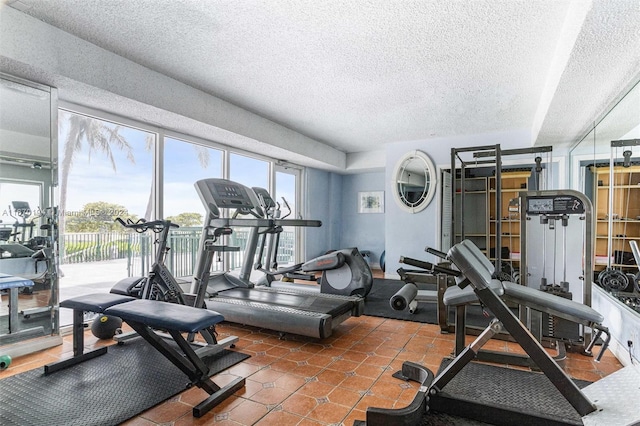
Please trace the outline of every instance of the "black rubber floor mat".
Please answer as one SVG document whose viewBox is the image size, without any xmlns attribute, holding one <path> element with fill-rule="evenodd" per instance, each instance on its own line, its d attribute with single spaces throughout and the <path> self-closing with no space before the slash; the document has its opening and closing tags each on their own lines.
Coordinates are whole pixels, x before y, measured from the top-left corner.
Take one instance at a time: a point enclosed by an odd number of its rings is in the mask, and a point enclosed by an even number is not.
<svg viewBox="0 0 640 426">
<path fill-rule="evenodd" d="M 492 426 L 491 424 L 469 419 L 464 418 L 443 413 L 430 412 L 423 416 L 421 426 Z"/>
<path fill-rule="evenodd" d="M 374 279 L 371 291 L 366 297 L 365 302 L 364 315 L 405 320 L 433 324 L 437 324 L 437 312 L 435 303 L 421 303 L 415 313 L 411 315 L 408 311 L 396 311 L 391 308 L 389 301 L 392 296 L 405 285 L 404 281 L 385 279 Z M 423 288 L 421 283 L 419 288 Z"/>
<path fill-rule="evenodd" d="M 441 393 L 431 398 L 430 404 L 433 409 L 455 415 L 463 415 L 477 420 L 499 425 L 524 424 L 569 424 L 582 425 L 581 418 L 545 375 L 541 373 L 471 362 L 464 367 L 444 388 Z M 440 367 L 440 372 L 451 363 L 450 359 L 444 358 Z M 573 380 L 580 389 L 591 383 L 579 380 Z"/>
<path fill-rule="evenodd" d="M 0 380 L 0 424 L 4 426 L 53 425 L 65 426 L 116 425 L 158 404 L 186 389 L 188 377 L 145 341 L 140 339 L 121 345 L 110 346 L 107 354 L 46 376 L 41 368 Z M 250 357 L 238 352 L 225 350 L 209 363 L 212 376 Z"/>
</svg>

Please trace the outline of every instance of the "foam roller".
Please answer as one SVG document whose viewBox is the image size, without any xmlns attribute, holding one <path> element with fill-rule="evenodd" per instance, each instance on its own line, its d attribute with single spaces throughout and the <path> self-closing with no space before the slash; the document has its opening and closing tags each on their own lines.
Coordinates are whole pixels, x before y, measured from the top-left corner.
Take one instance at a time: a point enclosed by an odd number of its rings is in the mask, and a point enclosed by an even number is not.
<svg viewBox="0 0 640 426">
<path fill-rule="evenodd" d="M 397 311 L 401 311 L 406 309 L 413 302 L 416 297 L 418 293 L 417 285 L 412 284 L 406 284 L 392 296 L 390 300 L 390 304 L 391 308 Z"/>
</svg>

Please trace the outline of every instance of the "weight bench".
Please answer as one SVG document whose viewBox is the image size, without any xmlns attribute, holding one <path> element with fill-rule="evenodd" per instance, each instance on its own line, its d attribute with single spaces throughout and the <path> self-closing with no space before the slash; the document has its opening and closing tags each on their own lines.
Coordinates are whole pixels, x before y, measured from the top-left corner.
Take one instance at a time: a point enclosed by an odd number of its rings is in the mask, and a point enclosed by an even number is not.
<svg viewBox="0 0 640 426">
<path fill-rule="evenodd" d="M 183 337 L 182 333 L 195 334 L 219 323 L 224 320 L 223 316 L 210 310 L 165 302 L 142 299 L 137 299 L 127 303 L 117 304 L 105 309 L 104 314 L 119 317 L 128 324 L 142 337 L 187 375 L 191 383 L 206 391 L 210 396 L 194 407 L 193 412 L 194 417 L 200 417 L 216 406 L 245 385 L 245 377 L 237 378 L 223 388 L 213 382 L 209 377 L 209 368 L 206 364 L 206 357 L 220 351 L 206 346 L 194 351 L 190 343 Z M 166 330 L 178 346 L 180 351 L 173 347 L 154 331 L 154 329 Z"/>
<path fill-rule="evenodd" d="M 101 314 L 108 308 L 114 305 L 134 301 L 134 297 L 105 293 L 96 293 L 65 300 L 60 302 L 59 306 L 65 308 L 73 309 L 73 324 L 72 328 L 73 342 L 73 357 L 68 359 L 63 360 L 45 365 L 43 374 L 47 375 L 60 370 L 85 361 L 103 355 L 108 351 L 106 346 L 84 353 L 84 312 L 93 312 Z"/>
<path fill-rule="evenodd" d="M 480 350 L 493 336 L 505 330 L 515 339 L 538 367 L 566 400 L 583 419 L 591 413 L 599 415 L 598 408 L 559 366 L 501 299 L 499 295 L 506 292 L 501 282 L 492 280 L 487 268 L 484 255 L 470 242 L 466 241 L 455 245 L 448 251 L 447 258 L 453 262 L 460 272 L 456 280 L 462 291 L 457 293 L 458 299 L 453 299 L 454 292 L 449 292 L 450 302 L 470 302 L 473 298 L 466 288 L 471 288 L 477 299 L 492 312 L 495 318 L 483 332 L 470 344 L 463 349 L 436 377 L 427 369 L 415 363 L 405 362 L 402 367 L 402 374 L 406 379 L 416 381 L 421 384 L 419 391 L 411 404 L 405 408 L 395 409 L 367 408 L 367 425 L 405 424 L 421 424 L 422 416 L 430 409 L 443 410 L 449 400 L 444 395 L 443 390 L 477 355 Z M 468 386 L 483 386 L 483 383 L 469 383 Z M 500 411 L 508 410 L 507 405 L 500 405 Z M 488 406 L 481 415 L 487 415 Z M 476 401 L 466 401 L 470 405 Z M 633 384 L 636 390 L 638 384 Z M 538 425 L 543 421 L 538 419 Z M 544 301 L 535 299 L 540 303 Z M 527 373 L 535 375 L 539 373 Z"/>
<path fill-rule="evenodd" d="M 220 314 L 209 310 L 171 303 L 142 299 L 136 299 L 132 297 L 108 293 L 101 293 L 82 296 L 62 301 L 59 306 L 74 309 L 73 339 L 74 343 L 74 357 L 45 366 L 45 375 L 101 355 L 107 352 L 107 347 L 99 348 L 84 354 L 84 312 L 95 312 L 120 318 L 127 323 L 143 338 L 188 376 L 190 383 L 204 389 L 210 396 L 193 408 L 193 416 L 200 417 L 245 385 L 245 378 L 237 378 L 222 389 L 209 378 L 208 358 L 223 350 L 223 343 L 206 345 L 196 349 L 181 334 L 186 333 L 190 336 L 210 329 L 225 319 Z M 177 348 L 169 343 L 154 329 L 167 331 L 176 344 Z M 225 339 L 225 345 L 233 343 L 237 338 Z"/>
<path fill-rule="evenodd" d="M 510 282 L 491 279 L 495 267 L 478 248 L 469 239 L 458 244 L 459 250 L 465 250 L 470 257 L 474 258 L 477 272 L 497 296 L 508 302 L 514 302 L 521 306 L 571 321 L 597 331 L 583 352 L 590 356 L 595 343 L 604 333 L 606 337 L 595 361 L 599 362 L 610 341 L 610 334 L 607 328 L 602 325 L 604 318 L 601 314 L 590 307 L 578 302 L 560 297 L 532 288 Z M 448 287 L 443 299 L 446 306 L 456 306 L 456 336 L 455 355 L 459 354 L 465 346 L 465 305 L 478 302 L 478 297 L 471 287 L 460 288 L 459 286 Z M 508 355 L 492 351 L 484 351 L 479 353 L 479 360 L 498 360 L 504 363 L 523 365 L 530 365 L 529 357 L 515 354 Z M 559 345 L 557 350 L 564 355 L 563 347 Z M 542 336 L 538 334 L 537 338 L 540 342 Z"/>
</svg>

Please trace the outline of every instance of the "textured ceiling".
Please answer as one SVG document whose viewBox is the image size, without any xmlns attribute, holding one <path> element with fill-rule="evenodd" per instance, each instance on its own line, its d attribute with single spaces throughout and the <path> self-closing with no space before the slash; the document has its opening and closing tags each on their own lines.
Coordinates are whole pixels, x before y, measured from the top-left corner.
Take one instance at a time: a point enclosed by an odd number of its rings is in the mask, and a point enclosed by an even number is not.
<svg viewBox="0 0 640 426">
<path fill-rule="evenodd" d="M 640 68 L 640 36 L 636 26 L 640 18 L 640 2 L 636 0 L 456 0 L 375 0 L 325 1 L 311 0 L 227 1 L 163 0 L 7 0 L 10 6 L 100 47 L 348 153 L 380 149 L 384 143 L 531 128 L 533 143 L 556 144 L 573 142 L 634 77 Z"/>
</svg>

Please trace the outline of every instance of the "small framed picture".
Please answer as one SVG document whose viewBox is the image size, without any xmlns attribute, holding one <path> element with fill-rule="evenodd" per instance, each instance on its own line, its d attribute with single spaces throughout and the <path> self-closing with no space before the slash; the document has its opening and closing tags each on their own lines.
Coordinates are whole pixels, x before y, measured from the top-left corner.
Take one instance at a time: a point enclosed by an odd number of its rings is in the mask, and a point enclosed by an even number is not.
<svg viewBox="0 0 640 426">
<path fill-rule="evenodd" d="M 384 213 L 384 191 L 371 191 L 367 192 L 358 192 L 358 213 Z"/>
</svg>

